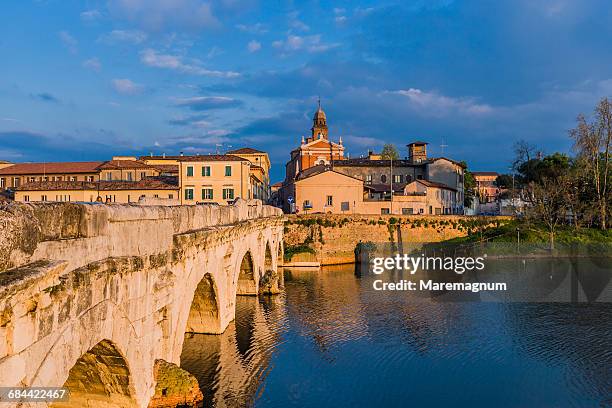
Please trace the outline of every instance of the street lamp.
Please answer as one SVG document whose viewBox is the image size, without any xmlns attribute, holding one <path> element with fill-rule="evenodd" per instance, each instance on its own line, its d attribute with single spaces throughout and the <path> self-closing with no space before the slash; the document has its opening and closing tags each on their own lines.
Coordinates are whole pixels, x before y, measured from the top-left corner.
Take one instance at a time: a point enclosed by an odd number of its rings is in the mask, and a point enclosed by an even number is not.
<svg viewBox="0 0 612 408">
<path fill-rule="evenodd" d="M 516 228 L 517 236 L 517 253 L 520 252 L 520 228 L 518 227 Z"/>
</svg>

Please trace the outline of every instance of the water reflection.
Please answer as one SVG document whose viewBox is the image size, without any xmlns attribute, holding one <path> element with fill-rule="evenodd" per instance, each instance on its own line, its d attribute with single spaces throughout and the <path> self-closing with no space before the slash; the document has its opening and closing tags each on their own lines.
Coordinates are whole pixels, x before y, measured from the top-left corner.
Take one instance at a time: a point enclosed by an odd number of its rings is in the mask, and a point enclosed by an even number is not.
<svg viewBox="0 0 612 408">
<path fill-rule="evenodd" d="M 237 319 L 222 336 L 196 335 L 186 338 L 181 365 L 197 376 L 206 399 L 205 406 L 230 407 L 257 406 L 265 407 L 310 406 L 429 406 L 524 407 L 607 406 L 612 403 L 612 305 L 608 303 L 562 303 L 558 301 L 602 299 L 602 290 L 591 281 L 608 283 L 612 270 L 607 263 L 580 265 L 539 260 L 504 260 L 495 263 L 476 279 L 515 282 L 513 300 L 540 299 L 546 302 L 503 302 L 505 295 L 494 298 L 484 293 L 469 293 L 465 296 L 435 292 L 382 292 L 372 290 L 373 274 L 356 272 L 353 265 L 325 268 L 319 271 L 285 270 L 285 295 L 259 298 L 241 297 L 237 298 Z M 411 278 L 395 270 L 390 279 Z M 458 279 L 475 279 L 467 274 Z"/>
</svg>

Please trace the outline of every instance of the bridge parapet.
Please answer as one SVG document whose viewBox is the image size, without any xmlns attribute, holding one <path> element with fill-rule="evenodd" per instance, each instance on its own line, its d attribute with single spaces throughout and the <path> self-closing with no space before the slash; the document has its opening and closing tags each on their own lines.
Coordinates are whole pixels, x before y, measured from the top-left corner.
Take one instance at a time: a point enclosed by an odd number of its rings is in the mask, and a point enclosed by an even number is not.
<svg viewBox="0 0 612 408">
<path fill-rule="evenodd" d="M 0 272 L 44 259 L 61 259 L 67 261 L 69 270 L 109 257 L 153 254 L 169 250 L 174 235 L 215 226 L 231 225 L 250 219 L 282 216 L 282 211 L 276 207 L 265 206 L 258 200 L 247 201 L 238 199 L 232 206 L 207 205 L 176 206 L 101 205 L 97 204 L 55 203 L 10 204 L 0 208 Z"/>
</svg>

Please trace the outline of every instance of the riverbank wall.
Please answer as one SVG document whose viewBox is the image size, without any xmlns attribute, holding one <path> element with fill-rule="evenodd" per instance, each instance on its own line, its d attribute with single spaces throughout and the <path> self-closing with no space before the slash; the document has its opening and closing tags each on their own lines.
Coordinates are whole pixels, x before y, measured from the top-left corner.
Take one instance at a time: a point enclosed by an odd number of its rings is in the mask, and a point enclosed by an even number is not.
<svg viewBox="0 0 612 408">
<path fill-rule="evenodd" d="M 342 264 L 355 262 L 355 251 L 358 245 L 372 242 L 379 251 L 408 246 L 412 247 L 423 243 L 438 242 L 475 233 L 484 228 L 495 226 L 512 219 L 512 217 L 491 217 L 441 216 L 352 215 L 322 214 L 318 215 L 292 215 L 287 217 L 284 227 L 284 237 L 285 265 L 299 263 L 318 263 L 322 265 Z"/>
</svg>

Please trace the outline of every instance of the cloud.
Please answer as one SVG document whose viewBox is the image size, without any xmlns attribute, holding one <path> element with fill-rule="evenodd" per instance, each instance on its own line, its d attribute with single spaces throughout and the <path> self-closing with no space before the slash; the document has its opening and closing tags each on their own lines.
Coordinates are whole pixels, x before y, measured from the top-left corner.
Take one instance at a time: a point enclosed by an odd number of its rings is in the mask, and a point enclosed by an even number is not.
<svg viewBox="0 0 612 408">
<path fill-rule="evenodd" d="M 166 28 L 189 29 L 217 28 L 221 25 L 219 21 L 213 14 L 211 3 L 205 1 L 193 0 L 109 0 L 109 10 L 114 16 L 122 18 L 137 24 L 149 31 L 159 31 Z"/>
<path fill-rule="evenodd" d="M 93 10 L 87 10 L 80 13 L 80 17 L 82 21 L 86 22 L 90 22 L 95 21 L 102 17 L 102 15 L 100 11 L 96 9 L 91 9 Z"/>
<path fill-rule="evenodd" d="M 428 114 L 435 116 L 443 115 L 450 112 L 455 113 L 459 113 L 473 115 L 482 115 L 492 113 L 494 109 L 490 105 L 477 103 L 473 98 L 464 97 L 456 98 L 443 95 L 436 92 L 428 92 L 413 88 L 407 90 L 387 91 L 386 93 L 391 94 L 400 95 L 408 100 L 410 105 L 414 108 Z"/>
<path fill-rule="evenodd" d="M 143 42 L 147 39 L 147 34 L 142 31 L 138 30 L 114 30 L 110 32 L 102 35 L 98 39 L 98 41 L 108 44 L 114 44 L 123 42 L 137 45 Z"/>
<path fill-rule="evenodd" d="M 194 60 L 190 63 L 184 62 L 182 57 L 175 55 L 158 53 L 156 50 L 150 49 L 146 49 L 140 52 L 140 59 L 143 64 L 152 67 L 174 70 L 180 72 L 189 74 L 214 77 L 229 78 L 233 78 L 241 75 L 237 72 L 229 71 L 209 70 L 201 66 L 201 62 L 197 60 Z"/>
<path fill-rule="evenodd" d="M 67 49 L 73 54 L 77 53 L 78 49 L 78 42 L 71 34 L 64 30 L 63 30 L 59 32 L 59 37 L 62 42 Z"/>
<path fill-rule="evenodd" d="M 141 85 L 134 82 L 129 79 L 112 79 L 111 83 L 116 92 L 121 94 L 132 95 L 141 94 L 144 90 L 144 86 Z"/>
<path fill-rule="evenodd" d="M 98 72 L 100 71 L 102 66 L 98 58 L 94 57 L 83 61 L 82 66 L 84 67 L 92 70 Z"/>
<path fill-rule="evenodd" d="M 368 137 L 349 135 L 347 136 L 343 136 L 344 142 L 345 145 L 356 146 L 363 148 L 366 147 L 373 147 L 380 146 L 384 145 L 385 141 L 381 139 L 372 137 Z"/>
<path fill-rule="evenodd" d="M 217 109 L 232 108 L 237 107 L 242 105 L 242 101 L 233 98 L 221 96 L 196 96 L 198 97 L 184 98 L 180 98 L 176 99 L 175 106 L 180 107 L 185 107 L 195 111 L 203 111 Z"/>
<path fill-rule="evenodd" d="M 241 31 L 246 32 L 252 34 L 263 34 L 268 32 L 268 28 L 264 24 L 258 23 L 250 25 L 240 24 L 236 25 L 236 28 L 240 30 Z"/>
<path fill-rule="evenodd" d="M 294 12 L 290 12 L 288 15 L 289 21 L 289 27 L 296 30 L 303 31 L 309 31 L 310 27 L 299 19 L 298 16 L 299 16 L 299 12 L 295 11 Z"/>
<path fill-rule="evenodd" d="M 60 103 L 60 101 L 58 98 L 51 94 L 46 92 L 42 92 L 44 93 L 33 94 L 30 96 L 36 99 L 44 102 L 53 103 Z"/>
<path fill-rule="evenodd" d="M 259 51 L 261 48 L 261 43 L 257 41 L 253 40 L 249 42 L 247 46 L 248 51 L 252 53 Z"/>
<path fill-rule="evenodd" d="M 207 120 L 209 116 L 205 115 L 194 115 L 190 116 L 176 117 L 167 121 L 170 125 L 183 127 L 202 128 L 209 128 L 212 124 Z"/>
<path fill-rule="evenodd" d="M 321 42 L 321 35 L 301 36 L 289 34 L 285 40 L 278 40 L 273 42 L 272 46 L 280 50 L 284 53 L 290 53 L 303 50 L 311 53 L 324 52 L 342 45 L 338 43 L 328 44 Z"/>
</svg>

